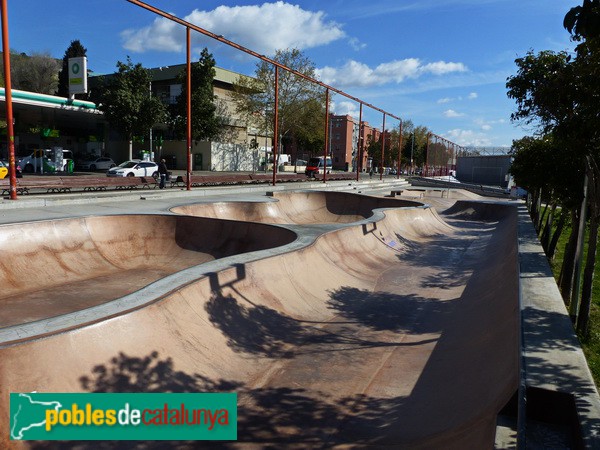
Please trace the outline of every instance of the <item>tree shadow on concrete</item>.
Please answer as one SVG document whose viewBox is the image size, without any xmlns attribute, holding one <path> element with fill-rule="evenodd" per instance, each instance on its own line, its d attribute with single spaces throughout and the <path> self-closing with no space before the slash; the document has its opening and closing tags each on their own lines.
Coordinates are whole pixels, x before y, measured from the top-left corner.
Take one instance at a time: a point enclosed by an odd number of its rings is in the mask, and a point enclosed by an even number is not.
<svg viewBox="0 0 600 450">
<path fill-rule="evenodd" d="M 413 295 L 401 295 L 383 292 L 374 292 L 348 287 L 342 287 L 330 293 L 330 298 L 328 302 L 328 307 L 336 312 L 340 316 L 352 322 L 376 331 L 408 332 L 416 334 L 434 333 L 441 331 L 440 326 L 452 312 L 453 307 L 451 302 L 445 302 L 434 299 L 429 299 Z"/>
<path fill-rule="evenodd" d="M 292 344 L 299 345 L 306 337 L 306 332 L 299 322 L 272 309 L 261 305 L 251 305 L 247 307 L 241 304 L 232 296 L 212 295 L 205 306 L 209 319 L 228 339 L 227 345 L 236 351 L 281 358 L 291 358 L 295 354 L 288 348 Z"/>
<path fill-rule="evenodd" d="M 134 357 L 120 353 L 105 364 L 99 364 L 92 369 L 91 373 L 80 378 L 82 388 L 89 392 L 238 392 L 238 442 L 188 441 L 61 441 L 31 442 L 29 447 L 36 450 L 110 450 L 122 450 L 137 449 L 141 450 L 214 448 L 219 449 L 239 448 L 249 444 L 266 449 L 295 448 L 327 449 L 341 443 L 366 444 L 378 439 L 398 421 L 397 410 L 403 403 L 403 399 L 377 399 L 362 395 L 350 396 L 340 399 L 333 399 L 324 393 L 310 394 L 302 388 L 261 388 L 251 389 L 241 383 L 228 380 L 214 380 L 199 374 L 175 370 L 171 358 L 161 359 L 156 351 L 142 357 Z"/>
<path fill-rule="evenodd" d="M 335 320 L 319 322 L 298 320 L 263 305 L 253 305 L 245 306 L 232 296 L 213 295 L 205 307 L 211 321 L 227 338 L 227 345 L 236 352 L 246 353 L 274 358 L 293 358 L 302 354 L 338 351 L 387 346 L 417 345 L 413 344 L 393 343 L 360 336 L 357 327 L 369 327 L 372 331 L 393 330 L 400 330 L 403 326 L 397 322 L 398 311 L 391 312 L 399 307 L 389 307 L 393 302 L 388 301 L 385 308 L 381 307 L 386 300 L 377 294 L 350 288 L 342 288 L 332 295 L 330 302 L 332 308 L 340 307 L 346 314 L 341 314 L 348 320 Z M 415 312 L 414 305 L 411 314 Z"/>
</svg>

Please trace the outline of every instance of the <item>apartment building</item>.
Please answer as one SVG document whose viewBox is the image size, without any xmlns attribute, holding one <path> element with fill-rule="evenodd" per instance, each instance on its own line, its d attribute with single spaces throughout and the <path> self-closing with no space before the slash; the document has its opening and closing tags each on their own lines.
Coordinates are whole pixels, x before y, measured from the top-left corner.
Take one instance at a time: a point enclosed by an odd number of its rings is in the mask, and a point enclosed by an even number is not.
<svg viewBox="0 0 600 450">
<path fill-rule="evenodd" d="M 349 115 L 330 115 L 330 127 L 328 151 L 332 158 L 333 169 L 337 170 L 356 171 L 357 164 L 361 167 L 362 171 L 369 171 L 371 167 L 371 162 L 368 156 L 367 151 L 370 142 L 381 140 L 381 131 L 373 127 L 367 122 L 362 121 L 362 133 L 363 145 L 359 147 L 359 127 L 358 120 Z"/>
</svg>

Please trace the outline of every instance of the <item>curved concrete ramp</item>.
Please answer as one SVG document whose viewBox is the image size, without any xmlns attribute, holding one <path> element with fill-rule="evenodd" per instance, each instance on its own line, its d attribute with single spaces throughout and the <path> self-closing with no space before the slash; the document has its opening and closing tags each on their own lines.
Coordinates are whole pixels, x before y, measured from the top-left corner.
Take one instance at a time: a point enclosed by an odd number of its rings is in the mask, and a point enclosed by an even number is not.
<svg viewBox="0 0 600 450">
<path fill-rule="evenodd" d="M 268 225 L 188 217 L 145 215 L 122 215 L 34 222 L 0 227 L 3 257 L 0 263 L 0 329 L 78 311 L 122 297 L 178 271 L 219 258 L 284 245 L 295 240 L 296 234 L 288 230 Z"/>
<path fill-rule="evenodd" d="M 384 218 L 345 226 L 327 233 L 303 248 L 214 270 L 195 281 L 178 287 L 150 305 L 70 332 L 0 348 L 0 383 L 7 392 L 129 392 L 157 392 L 238 391 L 238 442 L 221 444 L 221 448 L 338 448 L 373 447 L 453 449 L 493 448 L 496 416 L 517 389 L 519 315 L 515 208 L 499 205 L 501 219 L 494 222 L 453 218 L 451 225 L 429 208 L 386 209 Z M 6 394 L 0 400 L 0 447 L 8 446 L 8 406 Z M 83 442 L 72 448 L 97 448 Z M 52 448 L 37 442 L 33 448 Z"/>
<path fill-rule="evenodd" d="M 284 224 L 316 224 L 339 223 L 352 223 L 372 216 L 374 208 L 392 208 L 422 206 L 420 202 L 397 199 L 373 197 L 342 192 L 301 191 L 303 192 L 276 192 L 272 194 L 273 201 L 261 202 L 238 202 L 204 203 L 180 206 L 171 209 L 172 212 L 185 215 L 204 217 L 225 218 L 235 220 Z"/>
</svg>

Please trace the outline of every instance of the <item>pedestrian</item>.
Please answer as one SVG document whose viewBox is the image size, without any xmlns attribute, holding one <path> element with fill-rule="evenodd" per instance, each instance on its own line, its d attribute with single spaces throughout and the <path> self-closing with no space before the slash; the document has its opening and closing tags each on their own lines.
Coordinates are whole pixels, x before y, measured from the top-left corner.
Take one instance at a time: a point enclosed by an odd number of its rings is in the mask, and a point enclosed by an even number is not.
<svg viewBox="0 0 600 450">
<path fill-rule="evenodd" d="M 168 175 L 168 171 L 166 165 L 166 161 L 162 158 L 158 166 L 158 170 L 160 178 L 160 182 L 159 187 L 160 189 L 164 189 L 166 184 L 166 180 Z"/>
</svg>

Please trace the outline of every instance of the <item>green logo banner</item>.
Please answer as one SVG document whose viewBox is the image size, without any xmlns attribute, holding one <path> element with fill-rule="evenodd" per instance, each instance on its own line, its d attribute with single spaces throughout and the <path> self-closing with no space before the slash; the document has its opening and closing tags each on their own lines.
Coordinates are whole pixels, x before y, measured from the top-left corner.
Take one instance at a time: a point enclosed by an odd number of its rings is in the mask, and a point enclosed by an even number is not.
<svg viewBox="0 0 600 450">
<path fill-rule="evenodd" d="M 133 393 L 10 393 L 10 440 L 237 440 L 237 393 Z"/>
</svg>

